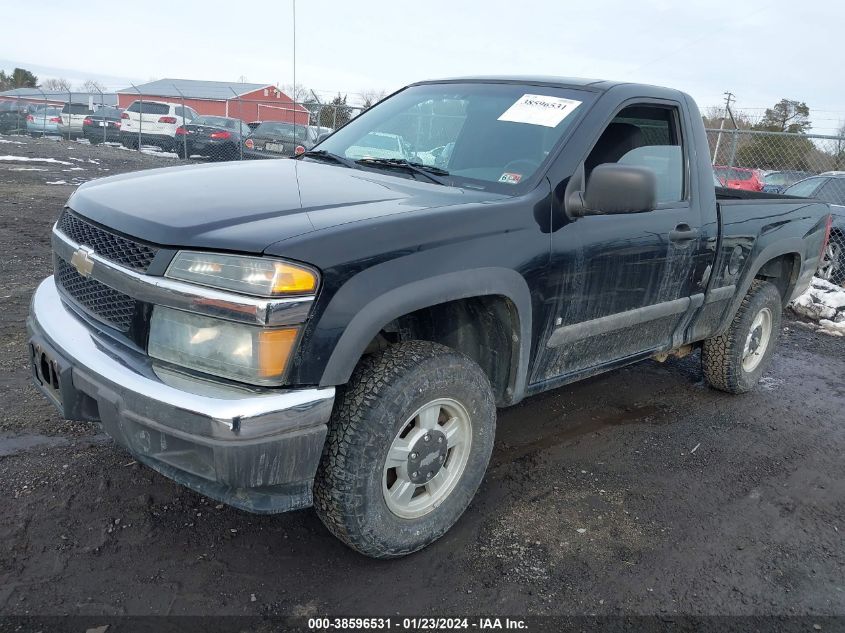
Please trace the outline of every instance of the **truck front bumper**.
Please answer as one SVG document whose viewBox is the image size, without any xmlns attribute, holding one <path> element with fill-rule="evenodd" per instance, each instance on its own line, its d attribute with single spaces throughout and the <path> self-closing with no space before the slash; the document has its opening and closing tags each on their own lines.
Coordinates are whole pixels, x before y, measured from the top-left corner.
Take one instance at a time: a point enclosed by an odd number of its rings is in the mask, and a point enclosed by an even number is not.
<svg viewBox="0 0 845 633">
<path fill-rule="evenodd" d="M 251 512 L 278 513 L 312 505 L 312 483 L 321 455 L 334 398 L 334 389 L 243 389 L 203 380 L 154 365 L 146 355 L 119 344 L 84 321 L 64 303 L 51 276 L 35 290 L 27 323 L 34 382 L 67 419 L 100 420 L 105 432 L 141 462 L 168 477 L 211 498 Z"/>
</svg>

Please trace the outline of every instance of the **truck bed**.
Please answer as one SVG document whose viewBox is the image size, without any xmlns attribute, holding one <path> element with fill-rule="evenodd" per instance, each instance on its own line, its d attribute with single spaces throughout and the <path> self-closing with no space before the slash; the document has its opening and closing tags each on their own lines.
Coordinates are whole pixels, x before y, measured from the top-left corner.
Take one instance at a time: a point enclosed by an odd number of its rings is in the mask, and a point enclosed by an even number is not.
<svg viewBox="0 0 845 633">
<path fill-rule="evenodd" d="M 797 201 L 804 200 L 809 202 L 812 200 L 792 196 L 767 192 L 760 192 L 743 190 L 720 187 L 715 187 L 717 201 L 744 200 L 748 200 Z"/>
</svg>

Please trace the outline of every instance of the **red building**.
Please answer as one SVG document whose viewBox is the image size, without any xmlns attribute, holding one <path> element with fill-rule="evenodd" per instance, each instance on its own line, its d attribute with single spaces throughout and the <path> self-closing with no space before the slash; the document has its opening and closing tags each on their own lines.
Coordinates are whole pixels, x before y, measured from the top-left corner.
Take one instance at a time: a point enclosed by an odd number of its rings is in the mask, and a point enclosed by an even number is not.
<svg viewBox="0 0 845 633">
<path fill-rule="evenodd" d="M 119 90 L 117 94 L 119 108 L 125 108 L 137 100 L 165 101 L 183 104 L 192 108 L 200 114 L 235 117 L 247 122 L 256 121 L 284 121 L 305 124 L 309 124 L 309 112 L 301 105 L 295 103 L 275 86 L 268 84 L 243 83 L 174 79 L 162 79 L 136 86 Z"/>
</svg>

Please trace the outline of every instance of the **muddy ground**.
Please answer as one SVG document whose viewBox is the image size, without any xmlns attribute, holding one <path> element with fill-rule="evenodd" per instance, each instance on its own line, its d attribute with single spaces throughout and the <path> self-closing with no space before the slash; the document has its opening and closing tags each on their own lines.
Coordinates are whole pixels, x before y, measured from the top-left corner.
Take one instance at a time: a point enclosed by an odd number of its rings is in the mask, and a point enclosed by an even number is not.
<svg viewBox="0 0 845 633">
<path fill-rule="evenodd" d="M 0 614 L 490 614 L 845 614 L 845 339 L 816 334 L 787 313 L 773 366 L 757 392 L 733 398 L 704 386 L 697 356 L 665 363 L 646 362 L 540 396 L 500 413 L 495 454 L 480 494 L 457 526 L 433 547 L 399 561 L 381 562 L 360 557 L 332 537 L 310 510 L 278 516 L 254 516 L 210 502 L 139 465 L 91 425 L 62 421 L 29 383 L 24 322 L 30 296 L 37 282 L 51 272 L 48 232 L 75 183 L 103 175 L 175 164 L 173 159 L 106 147 L 4 136 L 0 156 L 50 158 L 70 164 L 0 160 L 0 483 Z"/>
</svg>

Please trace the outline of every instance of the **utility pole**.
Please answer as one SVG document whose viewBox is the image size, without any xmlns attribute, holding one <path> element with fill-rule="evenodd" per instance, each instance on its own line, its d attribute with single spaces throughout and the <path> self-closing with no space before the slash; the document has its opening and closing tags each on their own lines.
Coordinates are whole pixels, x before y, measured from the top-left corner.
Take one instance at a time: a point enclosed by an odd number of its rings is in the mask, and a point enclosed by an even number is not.
<svg viewBox="0 0 845 633">
<path fill-rule="evenodd" d="M 721 122 L 718 136 L 713 158 L 713 164 L 715 166 L 719 150 L 721 144 L 722 136 L 726 120 L 729 114 L 733 118 L 730 112 L 730 105 L 732 100 L 735 100 L 735 95 L 729 91 L 724 93 L 726 97 L 725 104 L 725 110 Z"/>
</svg>

